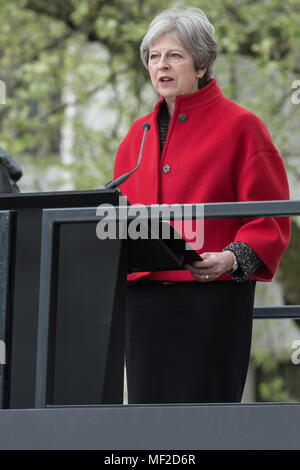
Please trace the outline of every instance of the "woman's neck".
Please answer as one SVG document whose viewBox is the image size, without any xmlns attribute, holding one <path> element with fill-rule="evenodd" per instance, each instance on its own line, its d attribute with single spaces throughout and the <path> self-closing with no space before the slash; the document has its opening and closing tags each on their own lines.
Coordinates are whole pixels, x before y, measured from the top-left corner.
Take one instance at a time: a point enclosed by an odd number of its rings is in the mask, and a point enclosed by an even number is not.
<svg viewBox="0 0 300 470">
<path fill-rule="evenodd" d="M 173 100 L 169 100 L 165 99 L 167 105 L 168 111 L 170 118 L 172 118 L 172 116 L 175 106 L 175 99 Z"/>
</svg>

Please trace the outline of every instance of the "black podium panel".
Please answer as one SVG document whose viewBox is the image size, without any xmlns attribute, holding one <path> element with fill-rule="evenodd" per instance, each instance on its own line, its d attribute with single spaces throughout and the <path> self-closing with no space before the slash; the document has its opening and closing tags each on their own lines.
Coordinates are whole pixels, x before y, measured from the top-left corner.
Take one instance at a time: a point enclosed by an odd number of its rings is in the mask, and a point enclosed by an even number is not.
<svg viewBox="0 0 300 470">
<path fill-rule="evenodd" d="M 12 303 L 12 314 L 10 320 L 12 324 L 11 338 L 10 377 L 10 407 L 29 407 L 33 405 L 35 372 L 35 363 L 37 342 L 36 341 L 36 324 L 38 316 L 39 296 L 39 284 L 40 262 L 41 257 L 40 250 L 42 219 L 42 209 L 38 208 L 32 209 L 23 209 L 16 213 L 16 229 L 15 236 L 16 240 L 14 254 L 15 261 L 14 266 L 14 277 Z"/>
<path fill-rule="evenodd" d="M 41 266 L 42 253 L 41 249 L 43 220 L 45 209 L 74 208 L 96 207 L 100 204 L 106 203 L 118 205 L 119 195 L 117 191 L 96 190 L 92 191 L 41 193 L 17 193 L 0 195 L 1 235 L 1 285 L 0 292 L 1 296 L 0 315 L 1 329 L 0 333 L 2 341 L 6 338 L 6 348 L 7 364 L 0 367 L 0 406 L 14 408 L 31 408 L 35 406 L 37 353 L 40 294 Z M 10 220 L 9 224 L 5 222 L 8 212 Z M 58 296 L 53 292 L 52 301 Z M 48 337 L 44 335 L 43 340 L 48 341 Z"/>
<path fill-rule="evenodd" d="M 9 399 L 9 373 L 8 364 L 10 356 L 9 345 L 10 326 L 9 321 L 9 316 L 11 309 L 11 293 L 12 285 L 11 281 L 12 273 L 12 254 L 14 242 L 13 230 L 14 226 L 14 218 L 11 211 L 2 211 L 0 214 L 0 408 L 6 407 Z"/>
<path fill-rule="evenodd" d="M 81 224 L 60 224 L 58 238 L 57 286 L 52 285 L 52 292 L 57 294 L 57 307 L 52 303 L 50 323 L 50 329 L 53 340 L 48 343 L 54 344 L 54 349 L 49 351 L 48 396 L 47 404 L 90 404 L 105 403 L 104 383 L 106 368 L 108 364 L 109 343 L 113 326 L 113 317 L 111 313 L 114 309 L 114 300 L 117 295 L 125 309 L 125 288 L 119 288 L 117 276 L 122 271 L 119 264 L 121 251 L 121 240 L 98 240 L 96 236 L 96 223 L 83 223 Z M 115 392 L 110 397 L 111 402 L 122 402 L 122 396 L 117 395 L 117 390 L 123 389 L 123 369 L 118 366 L 118 373 L 120 384 L 116 383 Z M 122 343 L 122 338 L 117 333 L 116 342 L 116 347 Z M 119 310 L 119 321 L 125 313 Z M 123 271 L 124 287 L 125 283 L 126 270 Z M 54 284 L 56 276 L 53 272 Z"/>
</svg>

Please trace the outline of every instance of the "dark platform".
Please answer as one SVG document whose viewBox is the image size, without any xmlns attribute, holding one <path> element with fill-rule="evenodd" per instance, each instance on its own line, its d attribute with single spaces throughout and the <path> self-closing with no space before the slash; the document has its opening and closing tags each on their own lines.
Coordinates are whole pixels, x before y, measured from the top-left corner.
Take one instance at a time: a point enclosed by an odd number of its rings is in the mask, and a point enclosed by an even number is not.
<svg viewBox="0 0 300 470">
<path fill-rule="evenodd" d="M 103 449 L 108 450 L 141 449 L 150 450 L 175 449 L 188 450 L 207 449 L 300 449 L 299 437 L 300 403 L 285 404 L 169 405 L 154 406 L 134 405 L 92 407 L 13 410 L 0 410 L 0 449 Z"/>
</svg>

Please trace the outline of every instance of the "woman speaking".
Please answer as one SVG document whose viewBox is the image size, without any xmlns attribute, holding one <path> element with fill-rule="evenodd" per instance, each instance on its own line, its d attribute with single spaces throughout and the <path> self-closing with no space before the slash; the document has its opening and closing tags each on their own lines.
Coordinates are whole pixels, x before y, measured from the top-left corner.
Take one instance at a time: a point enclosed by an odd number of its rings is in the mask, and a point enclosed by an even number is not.
<svg viewBox="0 0 300 470">
<path fill-rule="evenodd" d="M 199 252 L 203 261 L 195 261 L 184 270 L 136 273 L 128 274 L 126 346 L 126 363 L 129 403 L 166 403 L 241 402 L 250 356 L 254 298 L 256 281 L 271 281 L 290 239 L 290 220 L 287 216 L 250 218 L 206 219 L 204 223 L 204 243 Z M 289 188 L 284 164 L 263 122 L 253 113 L 241 107 L 225 97 L 212 74 L 217 51 L 213 27 L 201 9 L 191 8 L 186 10 L 168 9 L 154 18 L 141 44 L 141 58 L 150 75 L 152 85 L 160 96 L 153 111 L 135 122 L 122 142 L 116 155 L 114 179 L 135 167 L 137 151 L 143 136 L 143 123 L 149 122 L 151 127 L 146 140 L 140 168 L 119 188 L 132 204 L 186 204 L 289 199 Z"/>
</svg>

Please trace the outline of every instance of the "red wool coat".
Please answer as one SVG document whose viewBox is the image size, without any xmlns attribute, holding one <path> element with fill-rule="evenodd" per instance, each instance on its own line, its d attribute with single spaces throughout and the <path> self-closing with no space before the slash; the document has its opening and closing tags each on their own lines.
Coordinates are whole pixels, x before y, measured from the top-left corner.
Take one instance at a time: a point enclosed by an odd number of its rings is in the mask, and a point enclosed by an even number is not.
<svg viewBox="0 0 300 470">
<path fill-rule="evenodd" d="M 140 168 L 119 188 L 132 204 L 178 204 L 273 200 L 288 200 L 290 196 L 286 172 L 282 159 L 272 141 L 269 133 L 262 121 L 254 114 L 224 97 L 214 78 L 208 85 L 193 94 L 177 97 L 176 102 L 163 152 L 160 158 L 157 116 L 159 105 L 163 100 L 162 96 L 152 112 L 136 121 L 118 149 L 115 164 L 114 179 L 135 168 L 143 134 L 143 122 L 149 122 L 151 127 L 146 139 Z M 249 280 L 271 281 L 290 239 L 291 227 L 289 217 L 262 217 L 258 218 L 208 219 L 204 221 L 204 245 L 198 252 L 220 251 L 231 242 L 242 241 L 252 248 L 264 264 L 259 270 L 250 276 Z M 146 275 L 150 279 L 181 281 L 195 281 L 187 270 L 147 273 L 133 273 L 128 275 L 129 282 Z M 228 274 L 222 274 L 217 280 L 233 280 Z M 162 168 L 169 164 L 169 172 L 165 173 Z"/>
</svg>

